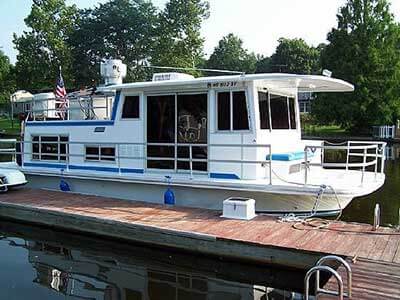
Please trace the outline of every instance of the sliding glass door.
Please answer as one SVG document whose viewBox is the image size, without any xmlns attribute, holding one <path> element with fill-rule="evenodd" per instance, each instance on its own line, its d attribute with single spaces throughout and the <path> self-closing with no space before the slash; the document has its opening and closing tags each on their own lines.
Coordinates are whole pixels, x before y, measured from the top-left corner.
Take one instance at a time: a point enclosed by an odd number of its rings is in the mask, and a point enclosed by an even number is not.
<svg viewBox="0 0 400 300">
<path fill-rule="evenodd" d="M 207 138 L 208 134 L 207 127 L 207 93 L 201 94 L 183 94 L 147 96 L 147 168 L 156 169 L 166 169 L 183 172 L 188 170 L 199 171 L 207 171 Z M 189 161 L 191 156 L 192 162 Z"/>
</svg>

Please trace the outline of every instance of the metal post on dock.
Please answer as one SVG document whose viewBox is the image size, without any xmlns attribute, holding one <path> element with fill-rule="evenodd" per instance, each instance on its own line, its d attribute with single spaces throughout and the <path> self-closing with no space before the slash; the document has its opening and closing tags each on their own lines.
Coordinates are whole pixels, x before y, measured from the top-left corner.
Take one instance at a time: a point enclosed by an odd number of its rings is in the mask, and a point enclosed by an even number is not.
<svg viewBox="0 0 400 300">
<path fill-rule="evenodd" d="M 379 228 L 380 224 L 380 208 L 379 204 L 376 204 L 374 211 L 374 219 L 373 230 L 375 231 Z"/>
</svg>

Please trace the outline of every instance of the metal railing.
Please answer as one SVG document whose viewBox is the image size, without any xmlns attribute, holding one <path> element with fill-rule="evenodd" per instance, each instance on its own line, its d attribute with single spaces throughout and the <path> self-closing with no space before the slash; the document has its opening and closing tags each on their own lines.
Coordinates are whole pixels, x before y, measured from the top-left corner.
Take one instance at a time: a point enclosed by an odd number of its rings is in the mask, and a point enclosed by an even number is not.
<svg viewBox="0 0 400 300">
<path fill-rule="evenodd" d="M 30 109 L 31 110 L 27 111 L 26 120 L 34 120 L 32 121 L 49 119 L 56 120 L 87 120 L 106 119 L 110 119 L 112 111 L 112 102 L 113 96 L 105 95 L 94 95 L 92 96 L 86 95 L 84 96 L 69 96 L 66 100 L 66 106 L 63 106 L 64 102 L 57 98 L 37 99 L 31 102 Z"/>
<path fill-rule="evenodd" d="M 386 142 L 349 141 L 344 144 L 338 145 L 326 144 L 328 145 L 321 145 L 305 146 L 304 153 L 304 162 L 305 166 L 304 179 L 304 184 L 308 184 L 308 179 L 311 166 L 321 166 L 324 168 L 333 168 L 349 170 L 350 169 L 357 169 L 361 171 L 361 184 L 363 184 L 366 170 L 369 166 L 374 169 L 375 178 L 378 173 L 384 173 L 385 152 Z M 325 151 L 328 150 L 341 151 L 346 151 L 346 162 L 324 162 L 326 156 Z M 317 151 L 317 149 L 321 150 L 321 163 L 312 162 L 309 158 L 309 153 Z M 362 158 L 362 162 L 353 162 L 352 160 L 357 157 Z M 378 171 L 378 166 L 380 167 Z"/>
<path fill-rule="evenodd" d="M 65 164 L 65 169 L 69 171 L 71 163 L 71 158 L 83 158 L 84 162 L 92 163 L 96 161 L 91 160 L 94 156 L 83 151 L 80 153 L 69 153 L 70 146 L 79 145 L 85 150 L 85 146 L 100 145 L 115 148 L 115 155 L 102 155 L 100 156 L 109 159 L 105 161 L 97 161 L 111 166 L 115 166 L 121 175 L 123 169 L 129 167 L 127 164 L 123 165 L 121 160 L 141 160 L 144 167 L 148 161 L 170 161 L 174 162 L 174 168 L 167 171 L 181 172 L 188 171 L 192 179 L 195 173 L 210 174 L 209 170 L 205 171 L 196 170 L 193 166 L 193 163 L 200 162 L 207 163 L 207 167 L 211 163 L 237 164 L 241 166 L 241 175 L 243 175 L 243 165 L 250 164 L 258 164 L 263 166 L 267 166 L 268 173 L 265 177 L 269 177 L 269 184 L 272 184 L 272 156 L 271 145 L 267 144 L 196 144 L 174 143 L 126 143 L 104 142 L 81 142 L 61 141 L 58 138 L 57 141 L 27 141 L 19 142 L 15 140 L 0 140 L 0 144 L 14 143 L 14 147 L 0 150 L 0 155 L 12 155 L 14 159 L 20 154 L 23 168 L 25 162 L 32 162 L 41 161 Z M 147 155 L 147 146 L 166 147 L 187 147 L 189 151 L 188 157 L 179 157 L 176 150 L 173 157 L 165 157 L 151 156 Z M 210 158 L 210 150 L 213 149 L 224 148 L 240 148 L 240 159 L 222 159 Z M 262 148 L 267 150 L 263 160 L 249 160 L 244 158 L 244 149 Z M 121 155 L 121 149 L 127 146 L 133 146 L 140 147 L 143 155 Z M 207 148 L 207 158 L 195 158 L 193 148 Z M 57 151 L 51 152 L 43 151 L 42 145 L 44 145 L 56 147 Z M 178 168 L 177 162 L 189 162 L 189 169 Z M 30 151 L 24 151 L 25 145 L 37 145 L 38 151 L 34 152 L 32 146 Z M 21 142 L 21 151 L 17 151 L 16 144 Z M 65 145 L 65 152 L 60 153 L 61 145 Z M 47 157 L 47 161 L 40 158 Z M 143 169 L 150 169 L 145 167 Z"/>
<path fill-rule="evenodd" d="M 350 298 L 352 297 L 352 271 L 350 265 L 342 258 L 338 256 L 333 255 L 329 255 L 319 259 L 315 265 L 306 273 L 304 281 L 304 299 L 307 300 L 309 299 L 309 281 L 311 276 L 315 274 L 315 297 L 317 298 L 319 294 L 323 294 L 327 295 L 336 296 L 341 300 L 345 297 Z M 334 291 L 326 289 L 320 287 L 320 271 L 326 272 L 335 277 L 338 285 L 338 291 Z M 333 261 L 343 266 L 346 272 L 347 280 L 347 293 L 344 292 L 344 286 L 342 278 L 339 273 L 329 266 L 324 265 L 329 261 Z"/>
</svg>

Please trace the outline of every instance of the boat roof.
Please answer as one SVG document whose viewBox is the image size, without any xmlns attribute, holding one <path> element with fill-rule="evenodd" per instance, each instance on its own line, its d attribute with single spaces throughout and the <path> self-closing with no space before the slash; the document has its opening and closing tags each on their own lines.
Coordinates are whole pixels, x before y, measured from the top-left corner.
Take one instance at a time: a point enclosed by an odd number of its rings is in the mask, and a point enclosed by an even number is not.
<svg viewBox="0 0 400 300">
<path fill-rule="evenodd" d="M 101 88 L 103 90 L 113 90 L 136 89 L 156 87 L 174 87 L 197 86 L 206 84 L 209 87 L 214 85 L 212 84 L 231 82 L 239 82 L 260 81 L 275 88 L 282 88 L 286 89 L 291 88 L 298 88 L 298 92 L 349 92 L 354 91 L 354 86 L 346 81 L 319 75 L 304 75 L 280 73 L 265 73 L 263 74 L 233 75 L 225 76 L 203 77 L 189 79 L 141 82 L 127 83 L 109 86 Z"/>
</svg>

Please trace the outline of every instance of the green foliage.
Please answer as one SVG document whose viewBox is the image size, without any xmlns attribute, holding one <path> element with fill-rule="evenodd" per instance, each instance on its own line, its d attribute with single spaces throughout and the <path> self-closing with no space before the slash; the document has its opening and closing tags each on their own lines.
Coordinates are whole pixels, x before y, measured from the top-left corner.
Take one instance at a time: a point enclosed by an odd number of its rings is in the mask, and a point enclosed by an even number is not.
<svg viewBox="0 0 400 300">
<path fill-rule="evenodd" d="M 257 63 L 257 73 L 272 72 L 294 73 L 299 74 L 315 74 L 320 72 L 320 53 L 319 48 L 315 48 L 308 45 L 306 43 L 303 39 L 292 39 L 280 38 L 279 43 L 274 54 L 269 59 L 268 57 L 262 60 Z"/>
<path fill-rule="evenodd" d="M 80 12 L 80 20 L 75 31 L 71 35 L 69 39 L 69 43 L 72 49 L 75 70 L 74 75 L 80 85 L 91 85 L 100 81 L 100 61 L 104 58 L 122 59 L 128 66 L 128 72 L 126 80 L 131 81 L 145 79 L 148 70 L 140 68 L 140 65 L 149 61 L 154 53 L 155 43 L 157 36 L 158 19 L 156 10 L 150 1 L 140 0 L 113 0 L 100 5 L 93 9 L 85 10 Z"/>
<path fill-rule="evenodd" d="M 72 60 L 70 48 L 66 42 L 67 38 L 74 28 L 74 25 L 77 19 L 77 8 L 74 6 L 67 6 L 64 0 L 34 0 L 32 6 L 31 12 L 24 22 L 30 30 L 25 32 L 19 37 L 14 34 L 14 42 L 19 54 L 17 55 L 16 72 L 17 87 L 25 89 L 48 89 L 53 87 L 58 71 L 60 64 L 63 68 L 63 75 L 67 85 L 73 85 L 72 68 Z"/>
<path fill-rule="evenodd" d="M 390 6 L 386 0 L 348 0 L 347 4 L 341 8 L 338 16 L 338 26 L 328 34 L 329 43 L 322 52 L 322 64 L 324 68 L 330 69 L 335 77 L 349 81 L 355 85 L 355 92 L 346 94 L 333 94 L 319 95 L 313 104 L 312 112 L 319 123 L 334 123 L 359 132 L 360 128 L 367 128 L 372 125 L 393 124 L 396 119 L 400 117 L 400 54 L 399 50 L 400 40 L 400 29 L 393 16 L 390 12 Z"/>
<path fill-rule="evenodd" d="M 209 17 L 209 2 L 201 0 L 170 0 L 166 5 L 165 9 L 159 14 L 159 25 L 157 29 L 158 35 L 156 49 L 152 61 L 153 65 L 182 67 L 193 68 L 199 66 L 202 62 L 203 53 L 202 51 L 204 39 L 201 37 L 200 32 L 202 22 Z"/>
<path fill-rule="evenodd" d="M 243 41 L 238 37 L 231 33 L 219 40 L 218 46 L 214 50 L 209 59 L 207 63 L 208 68 L 224 70 L 241 71 L 247 73 L 254 73 L 256 69 L 257 58 L 254 53 L 250 53 L 245 49 L 243 47 Z"/>
<path fill-rule="evenodd" d="M 13 93 L 15 89 L 15 75 L 14 68 L 10 63 L 9 59 L 0 49 L 0 109 L 4 109 L 7 110 L 11 93 Z"/>
</svg>

